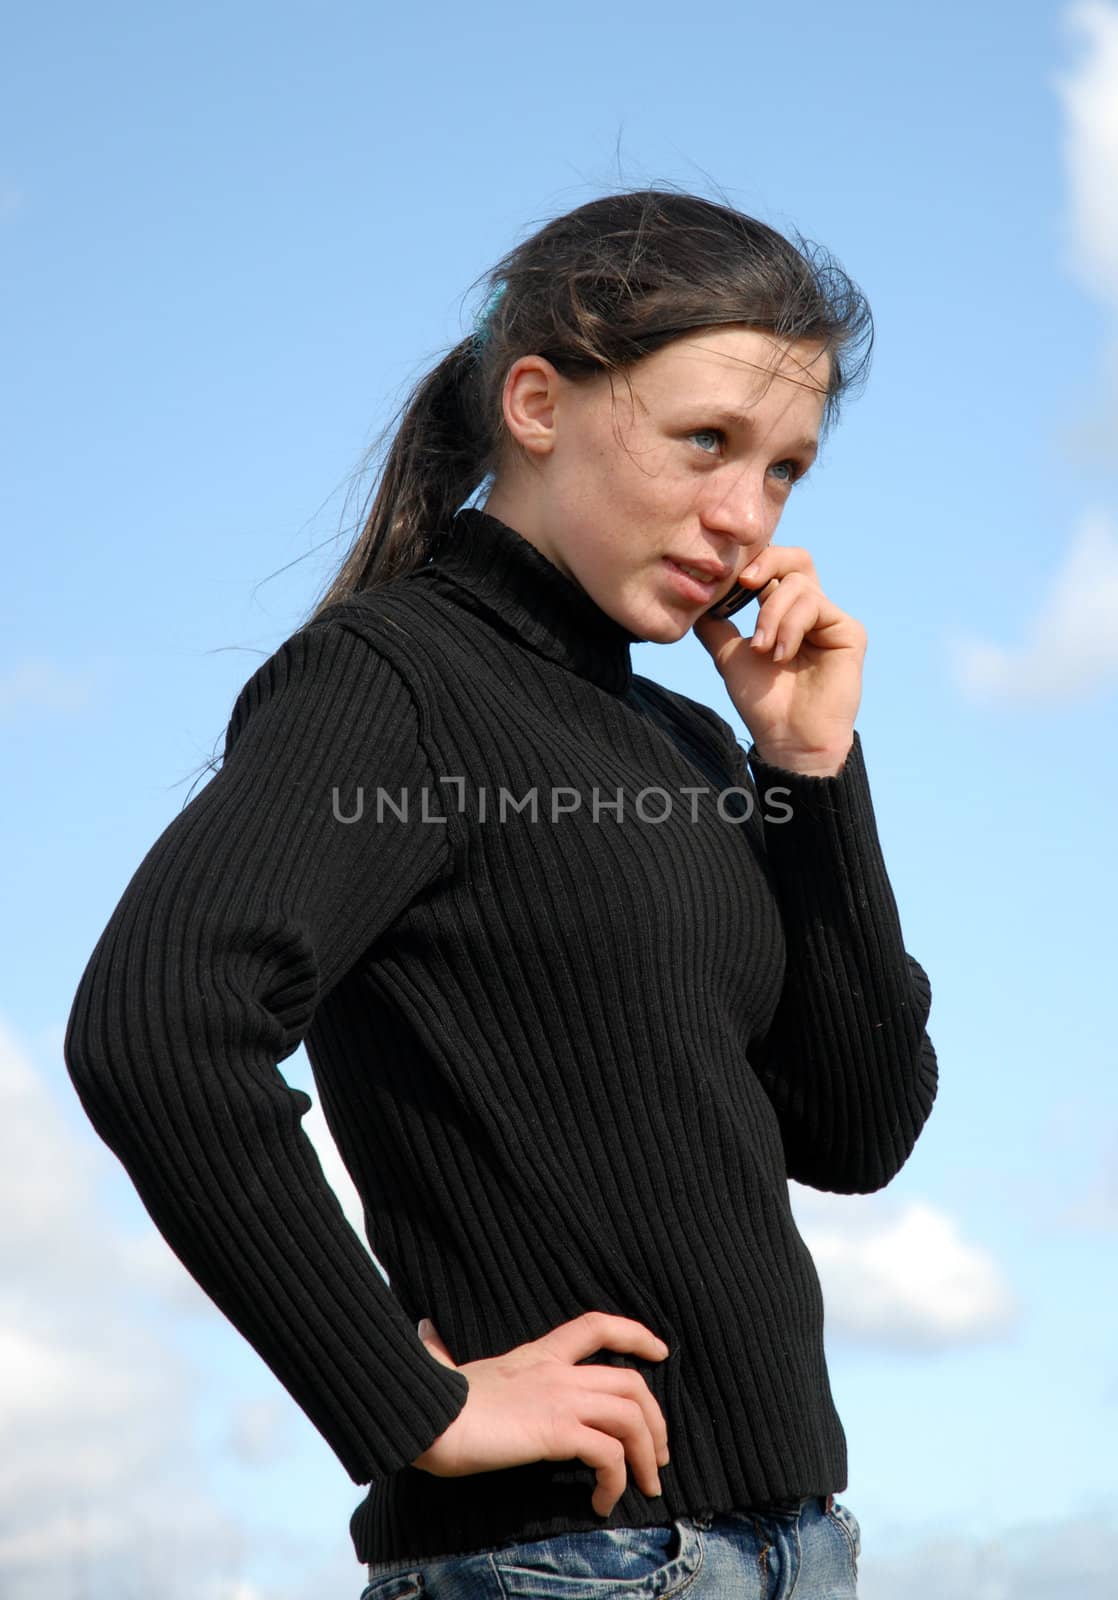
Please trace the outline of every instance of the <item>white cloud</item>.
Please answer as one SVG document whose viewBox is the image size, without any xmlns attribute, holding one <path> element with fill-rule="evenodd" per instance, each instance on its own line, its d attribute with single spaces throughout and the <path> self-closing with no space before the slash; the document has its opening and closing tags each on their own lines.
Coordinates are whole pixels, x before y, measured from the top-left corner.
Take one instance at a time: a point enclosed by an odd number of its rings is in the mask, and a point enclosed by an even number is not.
<svg viewBox="0 0 1118 1600">
<path fill-rule="evenodd" d="M 950 1530 L 918 1542 L 906 1541 L 906 1549 L 885 1555 L 873 1549 L 874 1530 L 863 1525 L 858 1592 L 862 1600 L 949 1600 L 964 1596 L 971 1600 L 1049 1600 L 1074 1595 L 1077 1600 L 1114 1600 L 1114 1575 L 1118 1570 L 1118 1527 L 1110 1507 L 1099 1493 L 1078 1517 L 1058 1520 L 1036 1516 L 979 1536 L 968 1530 Z"/>
<path fill-rule="evenodd" d="M 265 1591 L 257 1585 L 240 1580 L 231 1580 L 221 1579 L 204 1588 L 199 1600 L 265 1600 Z"/>
<path fill-rule="evenodd" d="M 83 1141 L 19 1041 L 0 1021 L 0 1289 L 0 1592 L 6 1600 L 38 1600 L 43 1593 L 208 1595 L 217 1600 L 250 1600 L 231 1553 L 246 1544 L 246 1534 L 207 1486 L 207 1465 L 194 1442 L 200 1379 L 171 1330 L 180 1295 L 166 1302 L 162 1292 L 172 1281 L 191 1286 L 185 1300 L 205 1299 L 150 1226 L 145 1240 L 110 1220 L 99 1184 L 116 1161 L 92 1136 Z M 268 1421 L 249 1407 L 232 1421 L 233 1438 L 263 1440 Z M 174 1572 L 165 1582 L 169 1551 Z M 153 1273 L 160 1252 L 167 1261 Z"/>
<path fill-rule="evenodd" d="M 290 1443 L 285 1426 L 289 1415 L 289 1410 L 276 1399 L 244 1401 L 236 1407 L 231 1418 L 227 1439 L 229 1449 L 237 1459 L 249 1465 L 270 1463 L 286 1451 Z"/>
<path fill-rule="evenodd" d="M 1042 596 L 1024 641 L 1014 649 L 974 637 L 955 638 L 951 646 L 956 682 L 975 699 L 1026 704 L 1059 704 L 1084 695 L 1118 678 L 1118 529 L 1113 518 L 1100 510 L 1083 517 L 1060 567 L 1040 587 Z"/>
<path fill-rule="evenodd" d="M 1024 640 L 1013 646 L 978 637 L 959 637 L 948 642 L 949 657 L 958 687 L 976 700 L 1033 706 L 1069 704 L 1118 679 L 1118 535 L 1113 514 L 1102 508 L 1083 514 L 1059 569 L 1042 585 Z M 1118 7 L 1099 0 L 1078 0 L 1064 11 L 1065 24 L 1083 46 L 1072 70 L 1052 75 L 1064 116 L 1064 159 L 1067 187 L 1066 266 L 1111 315 L 1118 306 L 1118 90 Z M 1101 347 L 1093 394 L 1082 396 L 1082 415 L 1066 419 L 1059 430 L 1063 454 L 1077 465 L 1112 471 L 1118 459 L 1118 326 L 1113 324 Z"/>
<path fill-rule="evenodd" d="M 1019 1306 L 991 1253 L 961 1237 L 956 1222 L 927 1203 L 912 1200 L 904 1205 L 876 1196 L 830 1196 L 795 1186 L 791 1192 L 797 1223 L 818 1269 L 826 1303 L 828 1331 L 866 1342 L 913 1350 L 928 1350 L 983 1341 L 1003 1334 L 1014 1323 Z"/>
<path fill-rule="evenodd" d="M 1083 38 L 1086 48 L 1074 71 L 1057 76 L 1056 83 L 1066 117 L 1065 156 L 1070 194 L 1070 212 L 1068 222 L 1070 266 L 1090 290 L 1105 300 L 1118 304 L 1118 152 L 1118 9 L 1099 0 L 1085 0 L 1069 7 L 1065 17 L 1070 29 Z"/>
<path fill-rule="evenodd" d="M 1064 224 L 1066 265 L 1070 273 L 1111 313 L 1118 305 L 1118 208 L 1113 200 L 1118 191 L 1118 8 L 1098 0 L 1082 0 L 1065 10 L 1065 25 L 1082 47 L 1073 70 L 1055 75 L 1053 81 L 1061 103 L 1064 119 L 1063 153 L 1068 195 Z M 1112 470 L 1118 458 L 1118 328 L 1113 328 L 1100 346 L 1097 380 L 1084 395 L 1084 414 L 1071 419 L 1061 431 L 1064 452 L 1073 463 Z"/>
</svg>

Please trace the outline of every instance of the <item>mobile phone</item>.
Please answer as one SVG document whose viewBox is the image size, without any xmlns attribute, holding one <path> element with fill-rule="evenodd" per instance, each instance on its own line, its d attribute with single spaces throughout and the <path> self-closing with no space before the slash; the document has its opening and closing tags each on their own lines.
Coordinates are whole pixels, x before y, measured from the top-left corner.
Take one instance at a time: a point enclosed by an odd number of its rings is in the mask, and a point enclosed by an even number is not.
<svg viewBox="0 0 1118 1600">
<path fill-rule="evenodd" d="M 705 616 L 726 619 L 760 595 L 760 590 L 736 586 L 725 597 L 711 605 L 704 613 Z"/>
</svg>

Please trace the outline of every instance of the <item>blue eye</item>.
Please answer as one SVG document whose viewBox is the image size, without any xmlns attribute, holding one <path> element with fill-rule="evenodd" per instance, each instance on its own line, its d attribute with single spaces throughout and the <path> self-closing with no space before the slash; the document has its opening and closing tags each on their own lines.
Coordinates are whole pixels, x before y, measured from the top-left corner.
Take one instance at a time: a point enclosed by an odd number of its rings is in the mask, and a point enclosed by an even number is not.
<svg viewBox="0 0 1118 1600">
<path fill-rule="evenodd" d="M 714 428 L 705 428 L 691 433 L 688 437 L 695 438 L 705 435 L 716 437 L 724 441 L 725 435 L 720 429 Z"/>
<path fill-rule="evenodd" d="M 801 468 L 797 462 L 791 459 L 776 463 L 774 470 L 787 469 L 788 476 L 778 480 L 790 486 L 797 482 L 806 475 L 807 468 Z M 704 436 L 709 436 L 725 442 L 727 434 L 721 429 L 713 427 L 692 431 L 687 437 L 694 439 Z M 712 454 L 709 450 L 703 449 L 703 453 Z"/>
</svg>

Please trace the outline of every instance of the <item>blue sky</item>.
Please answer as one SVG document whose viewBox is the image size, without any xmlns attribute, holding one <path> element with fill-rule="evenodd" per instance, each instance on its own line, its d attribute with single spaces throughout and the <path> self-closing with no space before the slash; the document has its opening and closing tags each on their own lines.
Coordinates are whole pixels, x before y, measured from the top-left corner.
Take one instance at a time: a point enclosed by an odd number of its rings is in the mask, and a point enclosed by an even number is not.
<svg viewBox="0 0 1118 1600">
<path fill-rule="evenodd" d="M 364 451 L 416 381 L 467 328 L 481 296 L 468 287 L 527 231 L 606 190 L 671 181 L 824 243 L 870 296 L 878 333 L 872 370 L 782 521 L 777 541 L 807 546 L 826 589 L 870 634 L 859 728 L 906 943 L 930 973 L 941 1096 L 909 1164 L 880 1195 L 835 1198 L 793 1186 L 793 1202 L 823 1277 L 832 1381 L 851 1447 L 847 1502 L 862 1522 L 864 1595 L 1101 1595 L 1118 1560 L 1113 1260 L 1118 1213 L 1118 1102 L 1112 1005 L 1118 607 L 1118 7 L 1112 4 L 833 8 L 610 6 L 426 8 L 411 16 L 361 4 L 232 4 L 177 7 L 43 5 L 10 21 L 0 84 L 5 581 L 0 678 L 8 884 L 0 1010 L 0 1189 L 8 1203 L 0 1313 L 0 1459 L 21 1460 L 18 1478 L 1 1471 L 0 1586 L 7 1595 L 161 1593 L 221 1600 L 360 1593 L 346 1522 L 361 1495 L 284 1391 L 176 1264 L 74 1100 L 61 1060 L 61 1034 L 83 965 L 133 869 L 182 804 L 251 669 L 293 631 L 343 556 L 367 477 L 345 498 Z M 635 668 L 735 716 L 713 662 L 693 639 L 635 648 Z M 345 1183 L 316 1110 L 307 1122 L 345 1199 Z M 302 1051 L 284 1073 L 311 1089 Z"/>
</svg>

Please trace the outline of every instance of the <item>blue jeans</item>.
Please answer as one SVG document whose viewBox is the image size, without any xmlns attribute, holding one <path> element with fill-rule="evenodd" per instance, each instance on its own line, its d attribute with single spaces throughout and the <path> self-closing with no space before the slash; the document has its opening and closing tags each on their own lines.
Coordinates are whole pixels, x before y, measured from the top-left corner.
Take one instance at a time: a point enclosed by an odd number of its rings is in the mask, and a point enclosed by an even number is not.
<svg viewBox="0 0 1118 1600">
<path fill-rule="evenodd" d="M 788 1507 L 681 1518 L 663 1526 L 586 1530 L 521 1544 L 509 1544 L 472 1554 L 403 1564 L 387 1562 L 369 1565 L 369 1581 L 359 1600 L 538 1600 L 636 1600 L 785 1600 L 794 1594 L 796 1600 L 857 1600 L 857 1567 L 860 1550 L 860 1526 L 852 1511 L 831 1497 L 810 1496 Z"/>
</svg>

